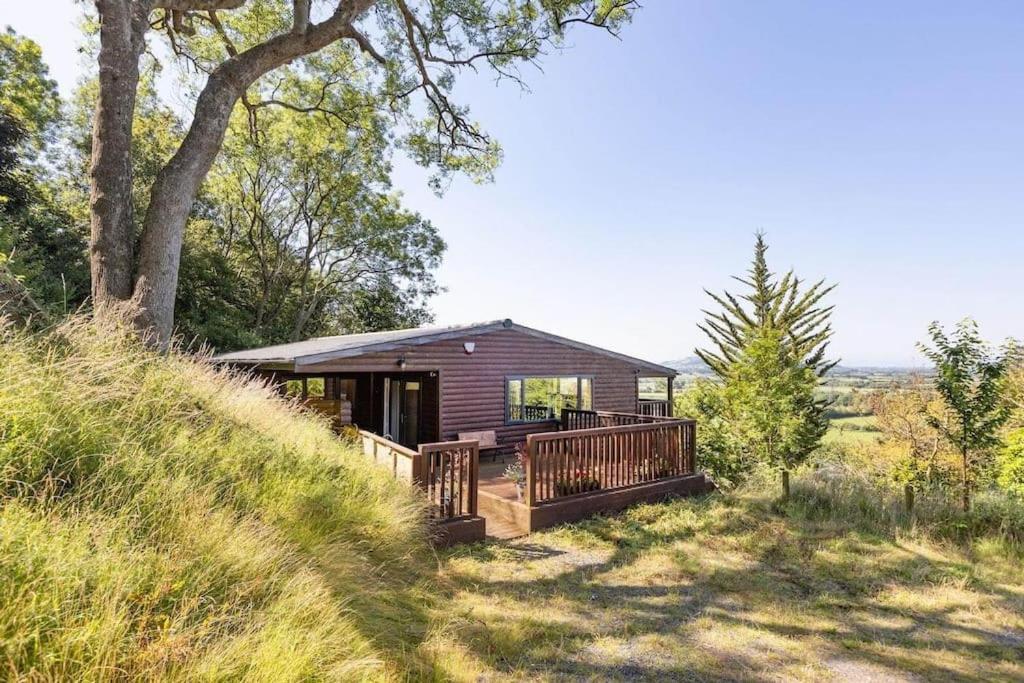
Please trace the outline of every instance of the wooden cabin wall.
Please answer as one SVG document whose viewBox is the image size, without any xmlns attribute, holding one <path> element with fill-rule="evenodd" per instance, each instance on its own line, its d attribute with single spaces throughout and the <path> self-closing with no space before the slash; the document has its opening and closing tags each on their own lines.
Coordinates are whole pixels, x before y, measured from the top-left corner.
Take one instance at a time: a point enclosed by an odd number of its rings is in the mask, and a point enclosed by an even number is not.
<svg viewBox="0 0 1024 683">
<path fill-rule="evenodd" d="M 405 373 L 437 371 L 440 384 L 441 439 L 454 439 L 459 432 L 495 430 L 500 444 L 509 445 L 525 440 L 527 434 L 557 429 L 557 422 L 505 425 L 505 377 L 517 375 L 542 376 L 567 375 L 593 376 L 594 407 L 600 410 L 636 412 L 638 366 L 623 360 L 541 338 L 515 330 L 498 330 L 491 332 L 331 361 L 303 368 L 305 372 L 343 372 L 351 370 L 397 373 L 399 358 L 405 358 Z M 472 342 L 476 345 L 472 354 L 466 354 L 464 342 Z M 642 370 L 645 376 L 653 375 L 647 370 Z"/>
</svg>

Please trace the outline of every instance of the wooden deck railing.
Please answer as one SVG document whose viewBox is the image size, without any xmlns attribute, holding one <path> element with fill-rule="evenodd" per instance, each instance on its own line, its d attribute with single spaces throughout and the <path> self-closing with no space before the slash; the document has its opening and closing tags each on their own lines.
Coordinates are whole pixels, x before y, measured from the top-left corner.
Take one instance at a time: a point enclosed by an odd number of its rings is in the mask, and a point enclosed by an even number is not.
<svg viewBox="0 0 1024 683">
<path fill-rule="evenodd" d="M 447 520 L 476 515 L 479 468 L 479 441 L 471 440 L 423 444 L 419 446 L 419 454 L 422 459 L 422 485 L 431 504 L 431 513 L 434 517 Z"/>
<path fill-rule="evenodd" d="M 415 483 L 421 479 L 421 457 L 418 452 L 398 444 L 365 430 L 358 431 L 362 442 L 363 453 L 379 464 L 387 467 L 395 478 L 411 483 Z"/>
<path fill-rule="evenodd" d="M 510 404 L 508 410 L 508 419 L 514 421 L 524 421 L 528 422 L 550 420 L 555 419 L 549 407 L 545 405 L 528 405 Z"/>
<path fill-rule="evenodd" d="M 415 484 L 425 492 L 430 503 L 430 517 L 440 521 L 449 521 L 476 515 L 479 462 L 479 449 L 477 441 L 463 441 L 445 442 L 420 445 L 418 452 L 369 432 L 360 430 L 364 454 L 389 469 L 395 478 Z"/>
<path fill-rule="evenodd" d="M 637 413 L 641 415 L 659 417 L 672 417 L 671 403 L 667 400 L 657 399 L 639 399 L 637 403 Z"/>
<path fill-rule="evenodd" d="M 562 409 L 560 430 L 566 431 L 638 424 L 648 424 L 656 422 L 671 421 L 675 419 L 655 416 L 605 411 L 600 411 L 573 409 Z"/>
<path fill-rule="evenodd" d="M 694 459 L 696 424 L 693 420 L 660 419 L 648 422 L 528 435 L 525 468 L 526 503 L 531 506 L 548 500 L 600 490 L 618 489 L 666 478 L 694 473 Z"/>
</svg>

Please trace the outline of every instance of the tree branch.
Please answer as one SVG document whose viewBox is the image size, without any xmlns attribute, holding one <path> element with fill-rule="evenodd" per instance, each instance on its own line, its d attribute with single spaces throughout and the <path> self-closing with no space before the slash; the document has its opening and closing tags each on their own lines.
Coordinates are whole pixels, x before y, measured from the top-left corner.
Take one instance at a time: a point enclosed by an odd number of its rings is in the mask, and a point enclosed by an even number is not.
<svg viewBox="0 0 1024 683">
<path fill-rule="evenodd" d="M 183 12 L 192 11 L 208 11 L 237 9 L 244 5 L 247 0 L 157 0 L 152 7 L 175 11 Z"/>
</svg>

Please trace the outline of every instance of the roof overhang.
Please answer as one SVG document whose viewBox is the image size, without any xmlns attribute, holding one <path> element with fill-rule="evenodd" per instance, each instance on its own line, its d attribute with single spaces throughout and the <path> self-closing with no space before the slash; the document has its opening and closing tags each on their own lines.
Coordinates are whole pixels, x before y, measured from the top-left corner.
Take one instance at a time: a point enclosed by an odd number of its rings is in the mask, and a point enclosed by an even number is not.
<svg viewBox="0 0 1024 683">
<path fill-rule="evenodd" d="M 256 367 L 261 369 L 299 372 L 312 370 L 314 366 L 340 359 L 353 358 L 373 353 L 401 350 L 442 341 L 482 335 L 501 330 L 510 330 L 566 346 L 617 359 L 636 367 L 638 373 L 645 372 L 652 376 L 674 377 L 679 374 L 675 369 L 609 350 L 514 323 L 509 319 L 427 332 L 418 335 L 414 333 L 402 338 L 373 341 L 369 340 L 364 344 L 304 354 L 283 354 L 279 357 L 243 357 L 241 352 L 215 357 L 220 362 Z M 279 350 L 284 351 L 288 345 L 282 345 Z"/>
</svg>

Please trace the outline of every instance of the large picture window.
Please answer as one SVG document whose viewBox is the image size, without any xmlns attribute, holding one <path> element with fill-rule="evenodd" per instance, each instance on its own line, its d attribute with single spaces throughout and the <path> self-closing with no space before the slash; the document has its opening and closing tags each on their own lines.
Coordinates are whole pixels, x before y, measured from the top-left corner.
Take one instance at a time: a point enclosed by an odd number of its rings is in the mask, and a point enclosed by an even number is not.
<svg viewBox="0 0 1024 683">
<path fill-rule="evenodd" d="M 593 379 L 589 377 L 569 376 L 551 376 L 547 377 L 512 377 L 506 379 L 506 421 L 510 423 L 525 422 L 538 422 L 559 419 L 563 408 L 592 410 L 593 402 Z"/>
</svg>

